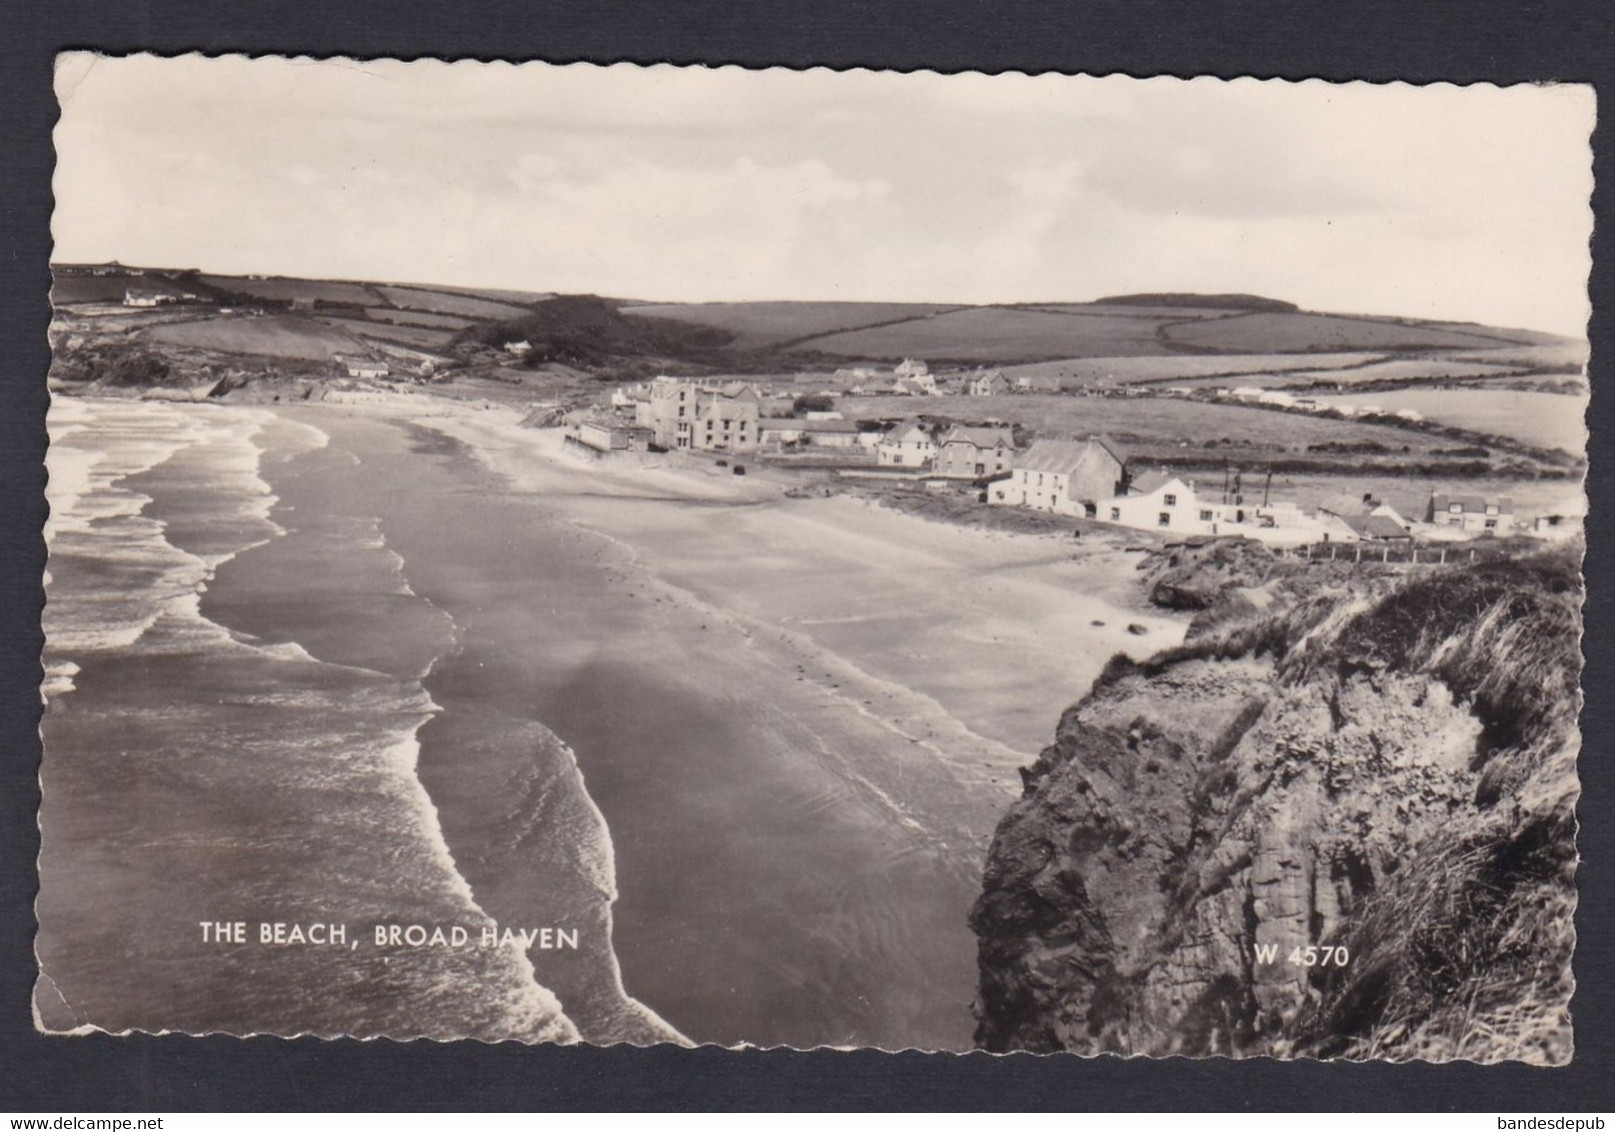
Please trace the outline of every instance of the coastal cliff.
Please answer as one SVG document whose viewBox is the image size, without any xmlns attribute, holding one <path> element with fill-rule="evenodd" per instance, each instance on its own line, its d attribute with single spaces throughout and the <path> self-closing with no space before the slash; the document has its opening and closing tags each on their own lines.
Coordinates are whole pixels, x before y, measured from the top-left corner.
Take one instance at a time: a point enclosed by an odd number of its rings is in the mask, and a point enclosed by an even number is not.
<svg viewBox="0 0 1615 1132">
<path fill-rule="evenodd" d="M 1488 560 L 1415 573 L 1338 571 L 1275 561 L 1264 551 L 1211 543 L 1154 579 L 1156 602 L 1200 610 L 1184 644 L 1138 664 L 1115 659 L 1084 700 L 1064 712 L 1053 743 L 1023 772 L 1024 792 L 997 827 L 971 923 L 979 938 L 978 1046 L 992 1050 L 1504 1060 L 1557 1064 L 1570 1059 L 1575 843 L 1580 581 L 1576 551 L 1497 552 Z"/>
</svg>

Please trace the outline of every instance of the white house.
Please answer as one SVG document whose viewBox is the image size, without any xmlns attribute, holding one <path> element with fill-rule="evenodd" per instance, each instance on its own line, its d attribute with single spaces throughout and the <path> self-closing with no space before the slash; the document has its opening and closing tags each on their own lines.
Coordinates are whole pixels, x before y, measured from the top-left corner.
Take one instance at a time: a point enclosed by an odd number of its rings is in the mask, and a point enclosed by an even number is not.
<svg viewBox="0 0 1615 1132">
<path fill-rule="evenodd" d="M 1218 506 L 1200 504 L 1192 483 L 1164 470 L 1147 472 L 1138 477 L 1127 494 L 1099 504 L 1097 518 L 1139 529 L 1171 530 L 1176 533 L 1217 534 L 1221 510 Z"/>
<path fill-rule="evenodd" d="M 1509 535 L 1513 533 L 1514 506 L 1512 500 L 1506 497 L 1487 497 L 1476 494 L 1438 494 L 1432 494 L 1427 507 L 1426 522 L 1435 526 L 1476 534 Z"/>
<path fill-rule="evenodd" d="M 861 447 L 859 426 L 856 422 L 839 419 L 814 419 L 810 418 L 800 423 L 800 438 L 802 442 L 818 447 L 845 449 L 856 449 Z"/>
<path fill-rule="evenodd" d="M 989 372 L 973 376 L 969 381 L 967 387 L 969 395 L 980 397 L 1005 395 L 1013 388 L 1001 371 L 994 370 Z"/>
<path fill-rule="evenodd" d="M 525 357 L 531 353 L 533 347 L 527 339 L 504 342 L 503 349 L 506 353 L 519 358 Z"/>
<path fill-rule="evenodd" d="M 342 357 L 337 359 L 338 363 L 343 366 L 348 376 L 362 378 L 386 378 L 390 372 L 388 364 L 383 361 L 365 358 Z"/>
<path fill-rule="evenodd" d="M 937 454 L 937 448 L 930 434 L 917 423 L 904 426 L 898 426 L 881 441 L 877 450 L 878 463 L 882 466 L 922 469 L 928 466 Z"/>
<path fill-rule="evenodd" d="M 1010 479 L 990 485 L 989 503 L 1019 506 L 1077 516 L 1094 515 L 1099 502 L 1116 496 L 1125 484 L 1125 454 L 1106 437 L 1093 437 L 1085 441 L 1046 439 L 1036 440 L 1026 453 L 1016 456 Z"/>
</svg>

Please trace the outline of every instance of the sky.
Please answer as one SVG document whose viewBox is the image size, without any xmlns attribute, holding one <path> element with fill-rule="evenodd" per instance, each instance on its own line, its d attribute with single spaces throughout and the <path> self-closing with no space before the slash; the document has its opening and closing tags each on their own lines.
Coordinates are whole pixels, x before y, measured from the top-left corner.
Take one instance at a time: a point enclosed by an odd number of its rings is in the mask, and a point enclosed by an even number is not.
<svg viewBox="0 0 1615 1132">
<path fill-rule="evenodd" d="M 1080 301 L 1138 291 L 1248 292 L 1291 301 L 1307 309 L 1471 321 L 1582 336 L 1589 314 L 1592 88 L 1580 85 L 1430 87 L 1279 81 L 716 68 L 132 56 L 118 59 L 70 52 L 57 60 L 55 260 L 201 268 L 207 271 L 478 286 L 673 301 L 774 299 L 962 302 Z"/>
</svg>

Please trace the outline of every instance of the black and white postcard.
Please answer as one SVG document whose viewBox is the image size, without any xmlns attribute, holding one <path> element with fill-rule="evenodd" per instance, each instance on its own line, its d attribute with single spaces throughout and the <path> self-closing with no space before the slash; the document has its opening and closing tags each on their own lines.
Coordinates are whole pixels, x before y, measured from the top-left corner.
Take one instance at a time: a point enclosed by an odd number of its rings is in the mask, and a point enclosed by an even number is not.
<svg viewBox="0 0 1615 1132">
<path fill-rule="evenodd" d="M 1572 1017 L 1594 91 L 1587 85 L 1464 86 L 1039 75 L 75 54 L 58 57 L 36 1023 L 42 1032 L 278 1035 L 1565 1064 L 1574 1052 Z"/>
</svg>

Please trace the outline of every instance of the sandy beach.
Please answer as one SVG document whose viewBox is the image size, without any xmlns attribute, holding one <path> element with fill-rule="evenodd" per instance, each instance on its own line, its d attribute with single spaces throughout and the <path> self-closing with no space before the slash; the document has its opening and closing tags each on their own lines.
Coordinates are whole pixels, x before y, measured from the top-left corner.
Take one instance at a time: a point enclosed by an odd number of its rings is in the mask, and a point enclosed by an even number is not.
<svg viewBox="0 0 1615 1132">
<path fill-rule="evenodd" d="M 385 393 L 336 403 L 249 408 L 78 403 L 58 422 L 54 501 L 70 523 L 53 541 L 46 768 L 56 813 L 46 871 L 79 867 L 91 850 L 91 815 L 126 814 L 128 847 L 93 875 L 157 909 L 139 944 L 112 967 L 42 932 L 48 1022 L 144 1028 L 168 1023 L 145 988 L 180 961 L 196 967 L 191 1029 L 299 1031 L 450 1035 L 618 1042 L 971 1049 L 976 943 L 966 923 L 991 833 L 1060 715 L 1118 650 L 1141 656 L 1180 640 L 1185 625 L 1139 604 L 1132 555 L 1120 543 L 963 528 L 843 497 L 794 498 L 780 478 L 654 458 L 595 462 L 504 408 Z M 366 942 L 373 923 L 458 923 L 575 932 L 579 946 L 390 954 L 361 941 L 349 953 L 222 951 L 197 944 L 195 926 L 229 904 L 236 914 L 341 918 Z M 156 816 L 179 829 L 163 861 L 208 845 L 213 871 L 180 892 L 147 870 Z M 117 762 L 83 755 L 104 748 L 165 778 L 162 806 L 128 791 Z M 217 822 L 192 830 L 174 814 L 241 814 L 250 843 Z M 43 905 L 51 923 L 95 911 Z"/>
<path fill-rule="evenodd" d="M 431 507 L 432 480 L 414 471 L 395 500 L 371 499 L 411 586 L 454 619 L 459 645 L 436 665 L 426 685 L 445 711 L 422 730 L 422 776 L 435 798 L 461 777 L 454 767 L 466 720 L 500 716 L 542 723 L 574 750 L 587 790 L 609 827 L 615 862 L 614 941 L 626 988 L 694 1041 L 970 1048 L 975 943 L 965 924 L 990 831 L 1020 786 L 1016 772 L 1051 738 L 1056 720 L 1116 651 L 1142 655 L 1180 640 L 1184 622 L 1112 604 L 1128 593 L 1134 558 L 1114 546 L 954 527 L 844 498 L 794 499 L 764 479 L 588 459 L 565 450 L 559 433 L 519 427 L 515 413 L 403 397 L 371 405 L 294 410 L 345 445 L 382 420 L 453 439 L 429 455 L 454 479 L 452 508 Z M 446 831 L 480 803 L 465 796 L 441 808 Z"/>
</svg>

